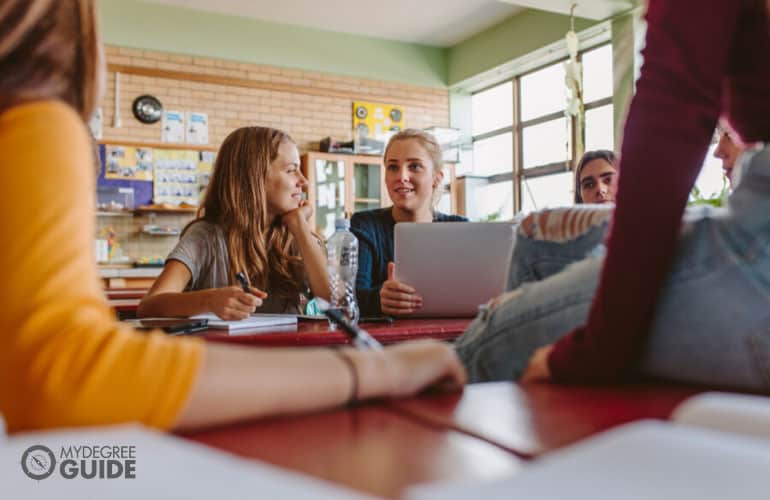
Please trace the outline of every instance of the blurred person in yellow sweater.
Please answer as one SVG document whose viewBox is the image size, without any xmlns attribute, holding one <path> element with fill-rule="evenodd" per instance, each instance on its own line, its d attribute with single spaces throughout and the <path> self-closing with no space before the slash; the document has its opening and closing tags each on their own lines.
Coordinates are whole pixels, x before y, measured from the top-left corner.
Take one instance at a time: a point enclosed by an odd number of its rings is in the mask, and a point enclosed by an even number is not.
<svg viewBox="0 0 770 500">
<path fill-rule="evenodd" d="M 442 379 L 462 385 L 466 375 L 449 345 L 430 341 L 405 344 L 378 352 L 318 349 L 263 349 L 204 344 L 202 340 L 165 337 L 161 332 L 139 333 L 117 322 L 100 288 L 94 256 L 95 212 L 95 181 L 91 143 L 84 124 L 99 102 L 104 71 L 93 0 L 6 0 L 0 4 L 0 151 L 4 152 L 0 178 L 0 231 L 4 236 L 0 251 L 0 267 L 5 275 L 0 300 L 0 409 L 11 432 L 41 428 L 106 424 L 133 421 L 161 428 L 189 428 L 269 415 L 310 411 L 340 405 L 351 399 L 409 396 Z"/>
</svg>

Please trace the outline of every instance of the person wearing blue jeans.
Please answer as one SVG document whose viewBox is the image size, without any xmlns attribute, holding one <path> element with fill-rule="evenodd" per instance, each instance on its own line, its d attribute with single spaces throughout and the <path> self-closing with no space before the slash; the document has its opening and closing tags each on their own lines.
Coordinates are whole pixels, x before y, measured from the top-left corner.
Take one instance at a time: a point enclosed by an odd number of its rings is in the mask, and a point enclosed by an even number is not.
<svg viewBox="0 0 770 500">
<path fill-rule="evenodd" d="M 613 151 L 605 150 L 585 151 L 575 168 L 575 204 L 581 206 L 550 210 L 526 219 L 520 228 L 510 266 L 505 290 L 514 290 L 524 282 L 540 280 L 565 268 L 568 264 L 581 260 L 590 255 L 603 255 L 604 247 L 602 243 L 605 237 L 617 190 L 617 158 Z"/>
<path fill-rule="evenodd" d="M 684 215 L 676 257 L 660 295 L 650 332 L 636 371 L 643 375 L 685 382 L 708 384 L 754 390 L 770 390 L 770 221 L 766 215 L 770 209 L 770 147 L 758 148 L 745 152 L 740 161 L 736 185 L 725 209 L 706 206 L 690 207 Z M 603 261 L 601 244 L 607 220 L 589 227 L 584 235 L 562 242 L 537 242 L 519 233 L 508 279 L 508 292 L 486 305 L 456 343 L 456 348 L 469 373 L 470 382 L 519 379 L 526 369 L 530 357 L 537 348 L 555 342 L 568 331 L 585 323 L 597 287 Z M 537 267 L 546 246 L 563 260 L 544 259 L 549 265 Z"/>
</svg>

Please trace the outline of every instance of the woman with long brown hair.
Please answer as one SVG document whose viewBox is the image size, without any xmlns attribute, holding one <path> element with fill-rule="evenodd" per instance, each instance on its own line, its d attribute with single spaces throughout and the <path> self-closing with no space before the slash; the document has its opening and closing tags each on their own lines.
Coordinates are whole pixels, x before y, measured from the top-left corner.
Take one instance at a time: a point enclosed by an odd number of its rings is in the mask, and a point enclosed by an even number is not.
<svg viewBox="0 0 770 500">
<path fill-rule="evenodd" d="M 450 346 L 437 342 L 408 343 L 375 352 L 344 349 L 261 349 L 205 344 L 201 339 L 169 337 L 160 332 L 140 333 L 116 321 L 99 285 L 93 245 L 95 230 L 95 181 L 90 140 L 85 124 L 99 99 L 99 82 L 102 72 L 94 0 L 6 0 L 0 4 L 0 149 L 5 157 L 0 173 L 0 233 L 7 235 L 0 247 L 0 267 L 4 272 L 0 320 L 0 409 L 10 432 L 41 428 L 94 425 L 133 421 L 160 428 L 184 428 L 220 424 L 261 416 L 302 412 L 337 406 L 352 399 L 409 396 L 442 379 L 463 384 L 465 373 Z"/>
<path fill-rule="evenodd" d="M 204 313 L 213 313 L 223 319 L 242 319 L 255 310 L 265 313 L 299 312 L 300 296 L 307 293 L 307 282 L 313 294 L 328 299 L 329 287 L 325 256 L 320 242 L 311 229 L 312 208 L 302 196 L 308 182 L 300 171 L 298 151 L 292 139 L 283 131 L 261 127 L 243 127 L 232 132 L 224 141 L 217 156 L 212 178 L 197 219 L 185 229 L 177 246 L 168 256 L 164 270 L 140 305 L 138 312 L 139 316 L 188 316 Z M 242 271 L 253 286 L 248 294 L 235 282 L 234 274 Z"/>
</svg>

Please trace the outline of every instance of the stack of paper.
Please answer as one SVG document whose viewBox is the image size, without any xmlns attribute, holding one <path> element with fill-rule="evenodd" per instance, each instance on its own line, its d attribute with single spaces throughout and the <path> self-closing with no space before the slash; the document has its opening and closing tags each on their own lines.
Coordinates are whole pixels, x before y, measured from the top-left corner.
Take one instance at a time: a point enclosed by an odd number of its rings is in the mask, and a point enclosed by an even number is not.
<svg viewBox="0 0 770 500">
<path fill-rule="evenodd" d="M 406 497 L 410 500 L 456 500 L 472 498 L 496 499 L 529 498 L 561 500 L 645 500 L 653 498 L 673 498 L 681 500 L 708 500 L 767 498 L 770 467 L 770 414 L 770 397 L 710 393 L 694 397 L 682 404 L 672 415 L 673 423 L 643 421 L 622 426 L 539 458 L 512 477 L 489 482 L 442 483 L 411 488 Z"/>
<path fill-rule="evenodd" d="M 767 498 L 767 477 L 770 470 L 770 445 L 765 441 L 698 428 L 674 426 L 660 422 L 646 421 L 620 427 L 543 458 L 524 468 L 521 473 L 506 479 L 483 483 L 441 484 L 412 488 L 407 496 L 408 500 L 458 500 L 471 498 L 498 499 L 530 498 L 560 500 L 645 500 L 659 498 L 690 500 Z"/>
<path fill-rule="evenodd" d="M 263 331 L 288 331 L 296 328 L 297 322 L 297 316 L 289 314 L 254 314 L 243 320 L 231 321 L 219 319 L 215 314 L 203 314 L 201 315 L 193 316 L 193 318 L 208 319 L 208 326 L 213 329 L 220 329 L 232 332 Z"/>
<path fill-rule="evenodd" d="M 721 431 L 738 433 L 763 438 L 770 439 L 770 397 L 728 393 L 708 392 L 689 398 L 677 407 L 671 416 L 671 420 L 679 424 L 706 427 Z"/>
</svg>

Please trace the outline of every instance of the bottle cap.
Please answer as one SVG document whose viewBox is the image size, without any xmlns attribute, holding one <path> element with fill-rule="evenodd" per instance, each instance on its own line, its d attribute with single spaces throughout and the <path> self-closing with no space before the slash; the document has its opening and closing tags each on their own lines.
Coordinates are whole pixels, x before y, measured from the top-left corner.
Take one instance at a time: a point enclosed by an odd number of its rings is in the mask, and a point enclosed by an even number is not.
<svg viewBox="0 0 770 500">
<path fill-rule="evenodd" d="M 340 218 L 335 220 L 335 230 L 348 230 L 350 227 L 350 219 Z"/>
</svg>

